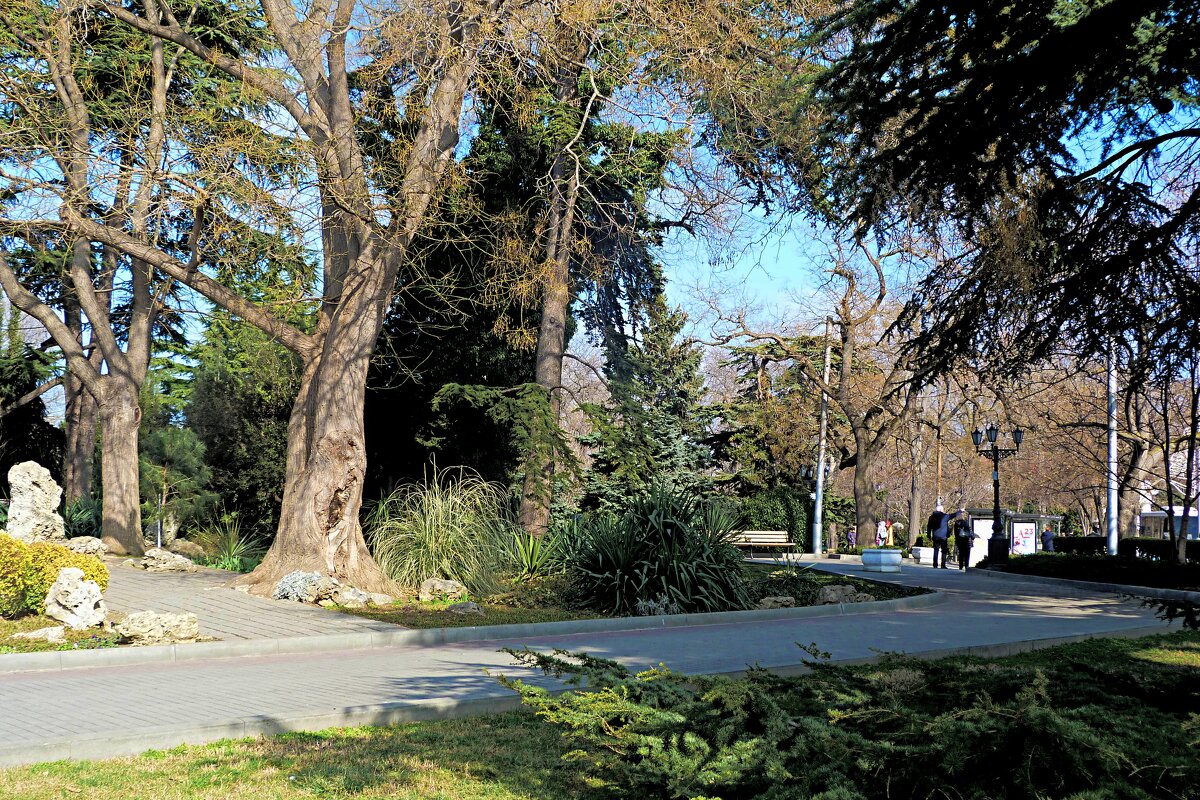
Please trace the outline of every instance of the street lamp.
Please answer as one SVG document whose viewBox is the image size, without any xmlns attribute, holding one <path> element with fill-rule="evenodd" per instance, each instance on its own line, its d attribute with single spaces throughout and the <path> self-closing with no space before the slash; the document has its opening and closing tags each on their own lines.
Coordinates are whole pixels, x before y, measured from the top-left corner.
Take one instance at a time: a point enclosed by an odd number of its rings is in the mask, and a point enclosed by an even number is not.
<svg viewBox="0 0 1200 800">
<path fill-rule="evenodd" d="M 989 423 L 985 430 L 976 429 L 970 434 L 979 455 L 991 458 L 993 463 L 993 531 L 988 543 L 988 559 L 991 564 L 1007 561 L 1010 549 L 1008 539 L 1003 533 L 1000 508 L 999 464 L 1002 459 L 1018 454 L 1025 432 L 1019 427 L 1015 427 L 1011 435 L 1015 447 L 1007 448 L 998 446 L 1000 431 L 995 423 Z M 984 447 L 984 438 L 988 441 Z"/>
<path fill-rule="evenodd" d="M 804 484 L 809 490 L 809 499 L 813 502 L 807 511 L 809 524 L 813 523 L 816 512 L 817 490 L 817 478 L 819 473 L 815 467 L 811 465 L 805 465 L 801 467 L 800 476 Z M 815 556 L 820 557 L 820 549 L 821 543 L 817 537 L 817 533 L 814 529 L 812 544 Z"/>
</svg>

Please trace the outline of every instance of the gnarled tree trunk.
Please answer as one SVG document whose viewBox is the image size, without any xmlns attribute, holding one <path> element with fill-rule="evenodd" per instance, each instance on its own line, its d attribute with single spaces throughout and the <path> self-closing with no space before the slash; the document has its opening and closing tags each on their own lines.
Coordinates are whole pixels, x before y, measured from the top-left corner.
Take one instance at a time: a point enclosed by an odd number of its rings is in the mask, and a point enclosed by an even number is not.
<svg viewBox="0 0 1200 800">
<path fill-rule="evenodd" d="M 114 554 L 141 556 L 144 552 L 140 512 L 138 433 L 141 415 L 138 399 L 137 384 L 114 376 L 105 376 L 99 409 L 101 433 L 101 471 L 103 494 L 103 540 Z"/>
</svg>

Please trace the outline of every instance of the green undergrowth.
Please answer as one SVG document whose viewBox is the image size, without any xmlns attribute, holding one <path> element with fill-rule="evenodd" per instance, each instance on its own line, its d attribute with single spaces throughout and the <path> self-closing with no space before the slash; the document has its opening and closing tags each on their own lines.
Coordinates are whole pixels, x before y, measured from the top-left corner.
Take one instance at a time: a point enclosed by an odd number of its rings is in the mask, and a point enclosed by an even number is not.
<svg viewBox="0 0 1200 800">
<path fill-rule="evenodd" d="M 1011 558 L 1002 568 L 1007 573 L 1148 587 L 1200 591 L 1200 563 L 1173 565 L 1165 562 L 1112 556 L 1079 555 L 1064 553 L 1039 553 Z"/>
<path fill-rule="evenodd" d="M 65 630 L 66 644 L 54 644 L 44 641 L 14 640 L 10 638 L 11 634 L 28 632 L 47 627 L 62 625 L 61 623 L 43 615 L 31 615 L 12 620 L 0 619 L 0 654 L 104 648 L 117 646 L 117 635 L 96 629 L 82 631 Z"/>
<path fill-rule="evenodd" d="M 929 593 L 927 589 L 909 587 L 826 572 L 807 567 L 799 567 L 782 564 L 746 564 L 746 574 L 752 598 L 756 602 L 766 596 L 793 596 L 797 606 L 815 605 L 820 588 L 831 585 L 851 585 L 859 592 L 870 594 L 880 601 L 912 596 Z"/>
<path fill-rule="evenodd" d="M 660 670 L 619 677 L 601 661 L 592 665 L 607 676 L 586 695 L 567 695 L 560 701 L 524 688 L 546 719 L 524 712 L 378 728 L 338 729 L 175 749 L 98 762 L 57 762 L 0 770 L 0 798 L 30 800 L 85 796 L 91 800 L 303 800 L 316 797 L 355 800 L 612 800 L 616 798 L 675 798 L 859 800 L 936 797 L 963 800 L 1100 800 L 1200 797 L 1200 695 L 1192 689 L 1200 678 L 1200 633 L 1188 632 L 1138 639 L 1100 639 L 999 659 L 952 658 L 929 662 L 890 658 L 878 664 L 843 668 L 817 664 L 812 675 L 784 679 L 757 672 L 748 680 L 684 677 Z"/>
<path fill-rule="evenodd" d="M 1189 632 L 1139 640 L 1096 640 L 995 661 L 961 657 L 929 662 L 894 655 L 864 667 L 831 667 L 812 646 L 811 674 L 786 679 L 755 669 L 744 679 L 687 676 L 661 668 L 633 674 L 615 663 L 578 654 L 513 652 L 523 663 L 588 688 L 560 695 L 506 680 L 541 717 L 560 730 L 570 743 L 572 763 L 616 798 L 721 798 L 725 800 L 881 800 L 936 797 L 966 800 L 1102 800 L 1200 797 L 1200 694 L 1193 689 L 1200 676 L 1200 634 Z"/>
</svg>

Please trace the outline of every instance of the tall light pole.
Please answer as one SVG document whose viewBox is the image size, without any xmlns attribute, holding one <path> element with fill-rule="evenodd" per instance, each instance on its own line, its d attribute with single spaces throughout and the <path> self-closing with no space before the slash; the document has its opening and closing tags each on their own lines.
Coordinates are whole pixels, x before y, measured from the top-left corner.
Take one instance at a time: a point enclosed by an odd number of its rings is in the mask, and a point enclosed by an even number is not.
<svg viewBox="0 0 1200 800">
<path fill-rule="evenodd" d="M 993 463 L 993 531 L 988 543 L 988 563 L 1000 563 L 1008 560 L 1010 550 L 1008 538 L 1004 533 L 1000 505 L 999 465 L 1002 459 L 1018 454 L 1025 433 L 1018 427 L 1013 430 L 1012 437 L 1015 446 L 1011 448 L 998 447 L 999 429 L 994 423 L 990 423 L 984 431 L 977 429 L 970 434 L 979 455 L 991 458 Z M 987 447 L 982 446 L 986 435 Z"/>
<path fill-rule="evenodd" d="M 826 344 L 824 356 L 823 383 L 821 395 L 818 456 L 816 468 L 812 525 L 813 554 L 820 556 L 823 548 L 823 499 L 826 473 L 828 413 L 828 396 L 824 389 L 829 384 L 831 364 L 831 338 L 832 318 L 826 317 L 825 334 Z"/>
<path fill-rule="evenodd" d="M 1115 359 L 1115 346 L 1110 338 L 1107 355 L 1107 443 L 1106 480 L 1107 484 L 1106 523 L 1107 550 L 1110 555 L 1117 555 L 1118 531 L 1118 498 L 1117 459 L 1118 450 L 1117 443 L 1117 379 Z"/>
</svg>

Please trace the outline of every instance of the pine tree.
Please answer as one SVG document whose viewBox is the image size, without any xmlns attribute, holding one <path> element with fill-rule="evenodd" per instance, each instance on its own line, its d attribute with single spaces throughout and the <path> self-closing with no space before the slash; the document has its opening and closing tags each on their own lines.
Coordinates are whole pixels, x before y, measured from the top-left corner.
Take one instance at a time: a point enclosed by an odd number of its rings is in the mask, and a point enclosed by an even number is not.
<svg viewBox="0 0 1200 800">
<path fill-rule="evenodd" d="M 680 338 L 687 317 L 681 310 L 670 310 L 661 294 L 649 305 L 647 323 L 639 338 L 611 337 L 605 370 L 611 398 L 605 403 L 584 406 L 595 430 L 582 441 L 592 449 L 592 464 L 584 479 L 584 508 L 623 509 L 630 498 L 645 494 L 654 484 L 698 494 L 711 492 L 712 480 L 708 473 L 712 463 L 712 451 L 706 443 L 710 416 L 702 404 L 704 389 L 699 369 L 702 355 L 695 343 Z"/>
</svg>

